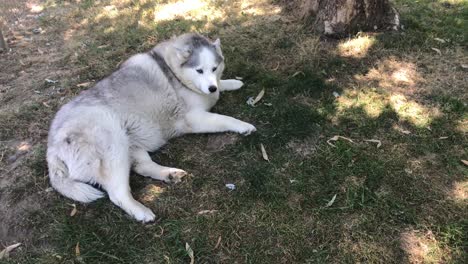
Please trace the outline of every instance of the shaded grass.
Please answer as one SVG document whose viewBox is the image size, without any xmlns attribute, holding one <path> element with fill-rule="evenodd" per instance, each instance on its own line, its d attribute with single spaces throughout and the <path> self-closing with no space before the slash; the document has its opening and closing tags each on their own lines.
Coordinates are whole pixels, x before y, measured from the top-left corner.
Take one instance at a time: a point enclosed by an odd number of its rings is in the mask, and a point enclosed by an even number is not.
<svg viewBox="0 0 468 264">
<path fill-rule="evenodd" d="M 383 41 L 381 43 L 386 48 L 400 48 L 426 49 L 432 47 L 444 48 L 452 46 L 453 44 L 466 45 L 468 38 L 468 10 L 466 1 L 453 1 L 453 4 L 448 1 L 434 1 L 430 0 L 414 1 L 397 0 L 401 14 L 404 29 L 403 34 L 385 34 L 381 35 Z M 436 38 L 446 39 L 447 43 L 441 43 L 433 39 Z"/>
<path fill-rule="evenodd" d="M 435 1 L 396 1 L 402 6 L 407 32 L 380 35 L 378 42 L 368 57 L 358 60 L 337 56 L 332 42 L 322 47 L 323 53 L 307 59 L 295 57 L 296 39 L 311 37 L 304 29 L 282 28 L 279 22 L 264 21 L 257 17 L 232 17 L 225 20 L 235 25 L 221 31 L 221 27 L 205 28 L 207 21 L 180 19 L 157 23 L 152 27 L 137 26 L 139 20 L 148 20 L 143 13 L 156 5 L 132 1 L 123 7 L 133 11 L 112 19 L 95 19 L 91 14 L 110 2 L 82 1 L 77 8 L 72 8 L 72 22 L 81 22 L 83 17 L 90 18 L 89 23 L 75 41 L 86 39 L 86 46 L 77 48 L 78 57 L 70 56 L 70 62 L 84 68 L 79 81 L 102 78 L 114 69 L 117 64 L 133 53 L 146 50 L 159 41 L 181 32 L 196 30 L 209 35 L 219 35 L 223 41 L 227 64 L 226 77 L 242 76 L 246 86 L 239 91 L 224 94 L 214 111 L 254 123 L 259 131 L 219 151 L 209 151 L 206 146 L 212 135 L 192 135 L 172 140 L 167 147 L 152 156 L 158 163 L 184 168 L 194 175 L 179 185 L 169 186 L 136 176 L 132 177 L 132 188 L 137 195 L 146 185 L 155 184 L 165 189 L 159 197 L 146 203 L 158 216 L 156 223 L 148 225 L 137 224 L 106 199 L 87 205 L 78 205 L 78 215 L 69 217 L 69 200 L 53 194 L 51 207 L 30 217 L 44 235 L 24 252 L 11 259 L 12 263 L 186 263 L 190 261 L 185 249 L 186 242 L 194 249 L 196 261 L 202 263 L 396 263 L 413 261 L 401 248 L 400 237 L 405 229 L 432 230 L 447 262 L 462 263 L 466 257 L 467 241 L 466 204 L 448 197 L 447 190 L 453 182 L 466 180 L 467 169 L 458 161 L 466 156 L 467 143 L 465 134 L 456 129 L 457 122 L 466 118 L 466 105 L 454 95 L 426 98 L 443 112 L 430 122 L 430 130 L 402 119 L 399 112 L 382 100 L 383 110 L 377 117 L 370 116 L 364 107 L 350 107 L 338 113 L 340 105 L 333 92 L 346 96 L 345 90 L 364 90 L 359 96 L 369 95 L 365 91 L 373 87 L 351 87 L 343 82 L 329 82 L 330 78 L 365 73 L 378 56 L 396 55 L 415 49 L 426 49 L 434 43 L 426 39 L 432 37 L 451 38 L 450 45 L 463 44 L 465 31 L 460 31 L 457 20 L 464 15 L 463 4 L 447 10 Z M 33 105 L 14 114 L 0 116 L 2 140 L 29 136 L 16 132 L 39 117 L 52 115 Z M 35 175 L 45 175 L 47 170 L 41 153 L 27 165 Z M 272 53 L 291 56 L 296 61 L 281 70 L 270 67 L 277 59 Z M 248 97 L 257 95 L 264 88 L 267 94 L 255 109 L 245 104 Z M 290 142 L 303 142 L 305 148 L 313 149 L 309 155 L 299 155 L 296 149 L 289 147 Z M 354 138 L 355 144 L 340 140 L 331 146 L 325 142 L 335 134 Z M 271 163 L 262 159 L 259 148 L 260 143 L 265 144 Z M 381 149 L 363 139 L 377 138 L 383 141 Z M 250 19 L 256 22 L 255 31 L 241 24 Z M 394 125 L 402 126 L 411 131 L 409 135 L 398 132 Z M 230 191 L 224 187 L 225 183 L 235 183 L 238 189 Z M 78 259 L 74 250 L 79 241 L 81 254 Z M 218 210 L 212 214 L 200 215 L 201 210 Z M 375 92 L 385 97 L 389 93 L 376 88 Z M 335 194 L 337 200 L 330 206 L 326 206 Z M 440 135 L 448 136 L 448 140 L 439 140 Z M 312 137 L 314 145 L 307 143 Z M 55 27 L 45 22 L 44 26 Z"/>
</svg>

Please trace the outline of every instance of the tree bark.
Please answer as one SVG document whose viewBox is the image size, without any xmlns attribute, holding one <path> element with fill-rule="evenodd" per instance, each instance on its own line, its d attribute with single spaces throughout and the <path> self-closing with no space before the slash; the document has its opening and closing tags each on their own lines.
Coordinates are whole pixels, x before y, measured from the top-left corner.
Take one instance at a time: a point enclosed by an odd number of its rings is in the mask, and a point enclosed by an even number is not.
<svg viewBox="0 0 468 264">
<path fill-rule="evenodd" d="M 0 51 L 3 50 L 5 50 L 5 52 L 8 48 L 2 33 L 2 31 L 0 28 Z"/>
<path fill-rule="evenodd" d="M 309 19 L 312 15 L 316 18 L 313 24 L 315 30 L 322 34 L 337 37 L 342 37 L 362 31 L 388 30 L 389 29 L 398 30 L 400 26 L 400 20 L 399 15 L 396 9 L 392 7 L 388 0 L 302 0 L 300 11 L 303 19 Z"/>
</svg>

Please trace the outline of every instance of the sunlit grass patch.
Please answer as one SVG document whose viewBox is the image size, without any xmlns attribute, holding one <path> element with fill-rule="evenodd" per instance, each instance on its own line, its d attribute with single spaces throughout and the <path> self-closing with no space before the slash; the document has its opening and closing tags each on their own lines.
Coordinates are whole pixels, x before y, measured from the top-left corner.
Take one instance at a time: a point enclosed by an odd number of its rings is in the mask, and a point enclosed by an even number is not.
<svg viewBox="0 0 468 264">
<path fill-rule="evenodd" d="M 414 101 L 408 100 L 404 95 L 400 94 L 392 94 L 389 98 L 389 102 L 394 111 L 396 112 L 401 120 L 408 121 L 418 127 L 425 127 L 431 124 L 431 121 L 441 115 L 440 111 L 435 107 L 429 108 L 422 105 Z"/>
<path fill-rule="evenodd" d="M 148 185 L 142 189 L 139 195 L 139 199 L 144 202 L 149 203 L 154 202 L 165 192 L 165 188 L 154 184 L 150 184 Z"/>
<path fill-rule="evenodd" d="M 358 58 L 362 58 L 366 56 L 370 48 L 372 47 L 376 40 L 375 37 L 371 36 L 357 36 L 359 37 L 349 39 L 342 42 L 338 45 L 338 51 L 341 56 L 347 57 Z"/>
<path fill-rule="evenodd" d="M 379 89 L 361 89 L 359 90 L 351 90 L 344 93 L 336 100 L 337 112 L 334 118 L 335 120 L 341 117 L 348 117 L 357 119 L 368 118 L 377 118 L 382 115 L 385 111 L 393 111 L 401 121 L 406 121 L 418 127 L 428 127 L 434 119 L 441 116 L 439 109 L 433 106 L 428 107 L 409 99 L 402 94 L 394 93 L 388 93 L 384 91 L 379 91 Z M 352 109 L 362 109 L 364 116 L 359 116 L 359 113 L 352 114 Z"/>
<path fill-rule="evenodd" d="M 412 230 L 401 233 L 401 248 L 404 250 L 408 257 L 408 260 L 412 263 L 438 263 L 443 262 L 450 261 L 450 256 L 446 250 L 442 246 L 431 231 L 426 231 L 426 232 L 415 230 Z"/>
<path fill-rule="evenodd" d="M 388 91 L 400 91 L 406 94 L 412 94 L 419 88 L 418 85 L 423 81 L 420 74 L 417 69 L 416 65 L 412 62 L 402 61 L 393 57 L 380 60 L 376 63 L 376 67 L 372 68 L 364 75 L 360 74 L 355 76 L 357 81 L 376 84 L 379 87 Z"/>
<path fill-rule="evenodd" d="M 468 117 L 464 117 L 463 119 L 462 117 L 462 120 L 457 121 L 456 128 L 456 130 L 462 133 L 468 133 Z"/>
<path fill-rule="evenodd" d="M 381 115 L 387 106 L 387 97 L 383 94 L 379 93 L 374 89 L 369 89 L 367 90 L 351 90 L 347 91 L 338 98 L 336 102 L 337 106 L 338 115 L 344 114 L 348 109 L 353 108 L 363 108 L 368 117 L 375 118 Z"/>
<path fill-rule="evenodd" d="M 463 203 L 468 201 L 468 181 L 460 181 L 458 182 L 454 182 L 452 188 L 449 193 L 449 197 L 459 202 Z"/>
</svg>

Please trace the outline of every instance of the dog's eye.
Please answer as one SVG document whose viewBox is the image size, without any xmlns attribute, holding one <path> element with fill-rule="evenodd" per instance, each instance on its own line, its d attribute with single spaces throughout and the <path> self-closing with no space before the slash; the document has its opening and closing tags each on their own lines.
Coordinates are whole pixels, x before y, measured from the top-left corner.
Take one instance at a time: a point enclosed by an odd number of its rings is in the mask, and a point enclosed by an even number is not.
<svg viewBox="0 0 468 264">
<path fill-rule="evenodd" d="M 217 67 L 214 67 L 212 70 L 214 73 L 217 69 Z"/>
<path fill-rule="evenodd" d="M 201 69 L 197 69 L 196 71 L 201 74 L 203 74 L 203 70 Z"/>
</svg>

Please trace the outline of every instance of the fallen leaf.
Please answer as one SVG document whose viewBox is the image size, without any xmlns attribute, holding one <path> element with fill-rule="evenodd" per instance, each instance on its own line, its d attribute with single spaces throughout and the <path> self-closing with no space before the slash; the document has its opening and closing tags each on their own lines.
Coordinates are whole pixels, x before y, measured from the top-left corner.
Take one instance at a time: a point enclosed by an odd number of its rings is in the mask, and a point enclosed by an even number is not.
<svg viewBox="0 0 468 264">
<path fill-rule="evenodd" d="M 292 78 L 297 76 L 297 75 L 301 74 L 305 76 L 304 72 L 300 71 L 295 72 L 291 77 L 292 77 Z"/>
<path fill-rule="evenodd" d="M 440 55 L 442 55 L 442 51 L 441 53 L 440 49 L 434 48 L 430 48 L 439 54 Z"/>
<path fill-rule="evenodd" d="M 190 258 L 191 259 L 190 264 L 194 264 L 194 253 L 192 249 L 188 243 L 186 243 L 185 247 L 186 251 Z"/>
<path fill-rule="evenodd" d="M 277 62 L 277 66 L 273 69 L 271 70 L 276 71 L 277 71 L 280 65 L 280 62 Z"/>
<path fill-rule="evenodd" d="M 92 83 L 90 82 L 84 82 L 76 85 L 78 86 L 76 87 L 87 87 Z"/>
<path fill-rule="evenodd" d="M 248 99 L 247 104 L 252 106 L 256 106 L 254 105 L 259 102 L 263 97 L 265 93 L 265 91 L 263 88 L 258 95 L 257 95 L 255 99 L 254 99 L 251 97 Z"/>
<path fill-rule="evenodd" d="M 13 250 L 20 246 L 21 244 L 22 243 L 18 243 L 8 246 L 0 252 L 0 260 L 3 259 L 8 259 L 9 257 L 9 253 Z"/>
<path fill-rule="evenodd" d="M 265 91 L 266 90 L 262 89 L 255 99 L 253 103 L 254 103 L 254 105 L 260 101 L 263 97 L 265 93 Z"/>
<path fill-rule="evenodd" d="M 75 204 L 71 204 L 69 205 L 73 207 L 73 208 L 70 214 L 70 215 L 72 218 L 75 214 L 76 216 L 77 210 L 76 205 Z"/>
<path fill-rule="evenodd" d="M 468 161 L 467 160 L 463 160 L 462 158 L 461 162 L 465 165 L 468 166 Z"/>
<path fill-rule="evenodd" d="M 214 248 L 215 249 L 217 249 L 220 244 L 220 243 L 222 239 L 222 238 L 220 235 Z"/>
<path fill-rule="evenodd" d="M 63 258 L 63 257 L 55 253 L 53 254 L 52 255 L 52 256 L 60 260 L 64 259 Z"/>
<path fill-rule="evenodd" d="M 85 263 L 82 257 L 81 256 L 80 248 L 79 243 L 78 241 L 75 247 L 75 253 L 76 259 L 78 263 Z"/>
<path fill-rule="evenodd" d="M 401 129 L 399 131 L 404 134 L 407 134 L 405 135 L 411 134 L 411 132 L 407 130 Z"/>
<path fill-rule="evenodd" d="M 46 102 L 41 103 L 45 106 L 45 107 L 50 108 L 50 105 Z"/>
<path fill-rule="evenodd" d="M 260 144 L 262 155 L 263 159 L 269 162 L 269 157 L 268 157 L 267 153 L 263 144 Z"/>
<path fill-rule="evenodd" d="M 464 69 L 468 69 L 468 64 L 461 64 L 461 67 Z"/>
<path fill-rule="evenodd" d="M 441 43 L 445 43 L 447 42 L 443 39 L 439 38 L 435 38 L 433 39 Z"/>
<path fill-rule="evenodd" d="M 370 140 L 365 140 L 363 141 L 377 143 L 377 148 L 380 148 L 382 144 L 380 140 L 372 139 L 368 139 Z"/>
<path fill-rule="evenodd" d="M 81 253 L 80 252 L 79 242 L 78 241 L 75 247 L 75 255 L 76 257 L 80 257 Z"/>
<path fill-rule="evenodd" d="M 340 138 L 348 141 L 352 143 L 354 143 L 354 141 L 352 139 L 345 137 L 337 135 L 335 135 L 335 136 L 327 140 L 327 144 L 331 145 L 329 146 L 337 147 L 330 142 L 331 141 L 338 141 Z"/>
<path fill-rule="evenodd" d="M 158 234 L 154 234 L 154 236 L 158 238 L 162 237 L 162 236 L 164 233 L 164 229 L 160 226 L 159 225 L 160 233 Z"/>
<path fill-rule="evenodd" d="M 48 83 L 52 83 L 53 84 L 58 83 L 58 80 L 52 80 L 47 78 L 44 80 Z"/>
<path fill-rule="evenodd" d="M 337 196 L 337 194 L 335 194 L 332 198 L 325 206 L 325 207 L 329 207 L 332 206 L 335 201 L 335 200 Z"/>
<path fill-rule="evenodd" d="M 211 214 L 216 212 L 219 210 L 204 210 L 200 211 L 196 214 L 200 215 L 207 214 Z"/>
</svg>

